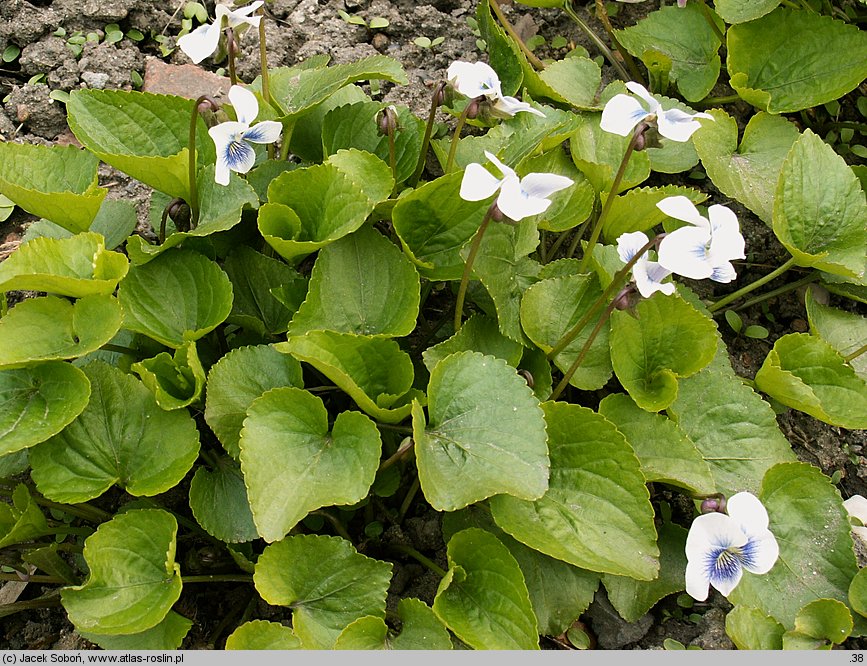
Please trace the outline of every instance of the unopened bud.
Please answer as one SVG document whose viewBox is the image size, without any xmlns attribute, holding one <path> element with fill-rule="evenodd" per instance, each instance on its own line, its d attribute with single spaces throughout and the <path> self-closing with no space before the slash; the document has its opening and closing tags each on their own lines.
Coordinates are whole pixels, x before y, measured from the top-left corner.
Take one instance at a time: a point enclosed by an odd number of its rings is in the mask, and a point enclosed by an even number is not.
<svg viewBox="0 0 867 666">
<path fill-rule="evenodd" d="M 718 512 L 716 513 L 724 513 L 726 506 L 726 500 L 724 496 L 720 495 L 709 497 L 703 500 L 701 504 L 700 512 L 703 514 Z"/>
<path fill-rule="evenodd" d="M 633 284 L 629 284 L 622 289 L 613 300 L 614 307 L 619 310 L 628 310 L 631 306 L 631 295 L 634 290 Z"/>
<path fill-rule="evenodd" d="M 447 99 L 446 91 L 448 87 L 446 82 L 442 82 L 438 84 L 434 91 L 433 100 L 436 106 L 438 107 L 446 103 Z"/>
<path fill-rule="evenodd" d="M 189 231 L 191 227 L 191 211 L 189 206 L 183 199 L 175 199 L 169 204 L 168 211 L 168 215 L 173 222 L 177 230 L 182 232 Z"/>
<path fill-rule="evenodd" d="M 490 213 L 491 219 L 498 222 L 502 222 L 508 219 L 504 213 L 498 208 L 496 201 L 490 206 Z"/>
<path fill-rule="evenodd" d="M 535 382 L 532 373 L 525 369 L 519 369 L 518 374 L 522 376 L 525 380 L 527 384 L 531 389 L 534 388 Z"/>
<path fill-rule="evenodd" d="M 468 104 L 465 110 L 466 118 L 469 119 L 474 119 L 478 117 L 480 110 L 480 104 L 484 97 L 479 97 L 471 100 Z"/>
<path fill-rule="evenodd" d="M 383 136 L 387 136 L 396 132 L 398 128 L 398 119 L 395 107 L 392 105 L 381 110 L 377 115 L 377 122 L 379 133 Z"/>
</svg>

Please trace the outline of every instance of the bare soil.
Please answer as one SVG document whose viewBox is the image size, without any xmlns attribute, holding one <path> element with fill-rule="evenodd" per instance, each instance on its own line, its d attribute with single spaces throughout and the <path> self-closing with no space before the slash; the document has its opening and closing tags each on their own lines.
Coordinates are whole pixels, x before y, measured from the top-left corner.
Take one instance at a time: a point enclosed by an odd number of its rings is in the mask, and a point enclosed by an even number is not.
<svg viewBox="0 0 867 666">
<path fill-rule="evenodd" d="M 68 143 L 74 140 L 66 125 L 64 105 L 50 96 L 53 91 L 69 91 L 80 87 L 132 89 L 140 76 L 146 87 L 160 85 L 147 65 L 155 59 L 179 66 L 190 62 L 179 49 L 164 57 L 152 35 L 165 35 L 170 47 L 179 31 L 183 0 L 3 0 L 0 4 L 0 52 L 14 43 L 22 53 L 13 63 L 0 63 L 0 139 L 38 143 Z M 421 118 L 427 115 L 432 85 L 442 79 L 451 61 L 483 59 L 467 19 L 474 15 L 476 0 L 269 0 L 266 33 L 271 66 L 291 65 L 316 54 L 330 54 L 333 63 L 350 62 L 379 52 L 399 59 L 410 77 L 409 87 L 382 86 L 381 99 L 408 104 Z M 665 599 L 636 623 L 623 622 L 601 591 L 582 619 L 601 649 L 661 649 L 666 637 L 706 649 L 733 649 L 723 627 L 728 601 L 713 591 L 709 601 L 686 611 L 677 606 L 675 595 Z M 838 473 L 842 497 L 867 493 L 866 432 L 837 429 L 798 412 L 787 411 L 777 416 L 780 427 L 800 459 L 817 466 L 828 476 Z M 264 604 L 248 585 L 187 585 L 176 610 L 195 622 L 182 647 L 189 649 L 221 648 L 227 636 L 242 619 L 289 620 L 289 610 Z M 388 529 L 378 543 L 356 543 L 362 552 L 396 562 L 389 604 L 410 595 L 431 603 L 438 584 L 437 577 L 416 563 L 392 558 L 382 544 L 404 542 L 446 565 L 438 513 L 426 511 Z M 771 332 L 765 341 L 737 336 L 723 323 L 720 327 L 737 373 L 751 380 L 776 339 L 789 332 L 808 330 L 802 293 L 792 293 L 742 312 L 746 324 L 762 324 Z M 95 647 L 77 635 L 60 607 L 23 611 L 0 619 L 0 649 L 83 649 Z M 748 262 L 739 267 L 739 284 L 745 284 L 766 273 L 789 256 L 770 230 L 747 210 L 734 204 L 747 238 Z M 525 38 L 537 32 L 549 40 L 558 34 L 596 54 L 593 46 L 561 12 L 504 3 L 504 12 Z M 191 539 L 179 545 L 184 573 L 232 571 L 236 568 L 205 541 Z M 149 189 L 104 166 L 99 178 L 113 196 L 136 200 L 145 223 Z M 77 31 L 103 36 L 106 24 L 117 23 L 125 33 L 134 27 L 147 37 L 142 41 L 86 42 L 77 57 L 66 42 Z M 0 228 L 0 260 L 15 248 L 32 217 L 18 210 Z M 245 81 L 259 75 L 256 35 L 245 36 L 237 74 Z M 658 4 L 624 5 L 613 21 L 616 27 L 629 25 Z M 337 10 L 369 19 L 382 16 L 390 25 L 377 31 L 344 22 Z M 733 205 L 705 179 L 696 185 L 711 195 L 710 203 Z M 731 288 L 693 284 L 703 297 L 719 297 Z M 17 599 L 33 599 L 46 590 L 31 582 Z M 413 42 L 416 37 L 445 38 L 438 46 L 424 49 Z M 742 127 L 753 111 L 745 105 L 733 109 Z M 578 8 L 589 24 L 598 27 L 589 4 Z M 566 50 L 541 47 L 541 57 L 562 57 Z M 852 309 L 852 303 L 824 293 L 832 305 Z M 225 64 L 208 60 L 201 67 L 212 72 Z M 849 639 L 845 647 L 865 647 L 861 639 Z M 185 504 L 185 488 L 177 488 L 179 504 Z M 546 649 L 561 649 L 555 641 L 543 641 Z"/>
</svg>

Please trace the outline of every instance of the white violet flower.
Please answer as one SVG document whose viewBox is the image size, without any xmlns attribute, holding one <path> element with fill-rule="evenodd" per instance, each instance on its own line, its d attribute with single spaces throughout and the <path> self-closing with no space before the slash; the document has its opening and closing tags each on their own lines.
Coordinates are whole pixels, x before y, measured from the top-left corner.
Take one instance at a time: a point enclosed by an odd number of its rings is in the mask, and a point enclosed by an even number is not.
<svg viewBox="0 0 867 666">
<path fill-rule="evenodd" d="M 745 241 L 739 230 L 738 218 L 730 209 L 721 205 L 713 205 L 708 208 L 709 219 L 702 216 L 694 204 L 685 195 L 667 198 L 657 203 L 657 207 L 670 217 L 687 222 L 690 226 L 685 226 L 667 234 L 659 245 L 658 262 L 673 273 L 692 279 L 709 279 L 722 283 L 729 283 L 737 276 L 731 260 L 744 258 Z"/>
<path fill-rule="evenodd" d="M 861 525 L 854 525 L 850 528 L 854 536 L 861 540 L 867 546 L 867 499 L 860 495 L 854 495 L 842 503 L 849 516 L 860 521 Z"/>
<path fill-rule="evenodd" d="M 647 119 L 654 119 L 660 135 L 677 142 L 686 142 L 701 125 L 695 118 L 703 118 L 714 120 L 712 116 L 706 113 L 689 114 L 676 108 L 663 110 L 661 104 L 642 85 L 631 81 L 626 83 L 626 88 L 644 101 L 644 106 L 634 97 L 624 94 L 615 95 L 604 107 L 600 126 L 604 131 L 626 137 L 641 122 Z"/>
<path fill-rule="evenodd" d="M 502 213 L 513 221 L 519 221 L 526 217 L 539 214 L 547 210 L 551 203 L 549 195 L 573 185 L 573 181 L 567 177 L 548 173 L 531 173 L 520 179 L 514 170 L 499 161 L 492 153 L 485 151 L 485 155 L 504 176 L 498 179 L 480 164 L 472 163 L 467 166 L 461 183 L 460 196 L 467 201 L 480 201 L 491 196 L 499 190 L 497 206 Z"/>
<path fill-rule="evenodd" d="M 224 26 L 223 18 L 227 19 L 225 27 L 235 28 L 241 25 L 248 25 L 258 29 L 261 16 L 250 16 L 264 4 L 264 0 L 257 0 L 248 6 L 233 10 L 226 4 L 216 4 L 216 17 L 213 23 L 200 26 L 193 31 L 179 38 L 177 44 L 186 55 L 195 63 L 199 63 L 217 50 L 220 34 Z"/>
<path fill-rule="evenodd" d="M 544 117 L 544 113 L 521 101 L 514 97 L 503 95 L 499 78 L 495 70 L 487 64 L 481 61 L 473 63 L 461 61 L 454 61 L 447 70 L 447 79 L 455 89 L 463 95 L 471 99 L 485 97 L 492 105 L 494 111 L 510 117 L 520 112 L 528 112 Z"/>
<path fill-rule="evenodd" d="M 775 537 L 768 529 L 769 520 L 767 512 L 759 499 L 750 493 L 740 492 L 729 498 L 726 506 L 728 514 L 710 513 L 700 515 L 693 521 L 688 534 L 685 548 L 688 561 L 686 569 L 686 592 L 700 602 L 706 599 L 711 585 L 725 596 L 729 595 L 741 580 L 744 569 L 755 574 L 766 574 L 773 566 L 779 556 L 779 547 Z"/>
<path fill-rule="evenodd" d="M 639 292 L 644 298 L 648 298 L 654 293 L 658 291 L 666 295 L 672 295 L 675 291 L 675 284 L 661 282 L 672 273 L 656 262 L 650 260 L 646 252 L 637 259 L 632 269 L 632 277 Z M 617 238 L 617 248 L 620 260 L 627 264 L 649 241 L 647 235 L 639 231 L 623 234 Z"/>
<path fill-rule="evenodd" d="M 215 170 L 215 181 L 222 185 L 228 185 L 231 171 L 247 173 L 255 163 L 255 151 L 249 142 L 262 144 L 273 143 L 279 138 L 282 132 L 282 124 L 275 121 L 263 121 L 251 126 L 252 122 L 258 114 L 258 102 L 254 94 L 243 86 L 235 85 L 229 89 L 228 98 L 235 111 L 237 120 L 224 122 L 209 129 L 209 133 L 216 146 L 217 160 Z"/>
</svg>

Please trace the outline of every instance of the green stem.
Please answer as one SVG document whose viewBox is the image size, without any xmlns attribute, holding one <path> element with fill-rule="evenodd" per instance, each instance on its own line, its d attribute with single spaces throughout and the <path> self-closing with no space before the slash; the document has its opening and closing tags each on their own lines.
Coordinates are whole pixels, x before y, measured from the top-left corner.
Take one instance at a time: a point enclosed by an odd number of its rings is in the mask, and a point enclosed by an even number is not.
<svg viewBox="0 0 867 666">
<path fill-rule="evenodd" d="M 111 343 L 106 343 L 99 348 L 105 351 L 123 354 L 138 359 L 142 358 L 142 354 L 138 351 L 124 346 Z"/>
<path fill-rule="evenodd" d="M 288 158 L 290 147 L 290 143 L 294 129 L 295 123 L 294 121 L 288 121 L 290 122 L 284 123 L 283 134 L 281 142 L 281 148 L 280 159 L 284 161 Z"/>
<path fill-rule="evenodd" d="M 388 122 L 388 132 L 389 162 L 393 178 L 395 183 L 394 187 L 396 188 L 398 180 L 395 138 L 395 129 L 392 123 Z"/>
<path fill-rule="evenodd" d="M 819 278 L 819 274 L 814 272 L 794 282 L 782 286 L 778 288 L 757 296 L 744 302 L 738 306 L 735 310 L 743 310 L 752 306 L 796 289 L 800 287 L 811 283 L 815 281 Z"/>
<path fill-rule="evenodd" d="M 376 422 L 377 427 L 384 429 L 390 430 L 396 432 L 412 435 L 414 430 L 408 426 L 403 426 L 378 422 Z"/>
<path fill-rule="evenodd" d="M 447 572 L 429 558 L 423 555 L 418 551 L 410 546 L 399 543 L 394 543 L 389 545 L 389 548 L 407 555 L 411 557 L 441 577 L 445 577 Z"/>
<path fill-rule="evenodd" d="M 191 220 L 190 218 L 191 227 L 195 228 L 198 224 L 200 212 L 197 185 L 196 154 L 196 138 L 197 122 L 199 117 L 201 105 L 207 102 L 212 108 L 216 108 L 216 104 L 210 96 L 206 95 L 202 95 L 195 101 L 194 105 L 189 129 L 188 146 L 189 157 L 188 164 L 188 173 L 190 197 L 190 201 L 187 202 L 190 208 Z M 168 206 L 163 213 L 163 225 L 168 212 Z M 164 239 L 164 226 L 161 232 L 161 243 Z"/>
<path fill-rule="evenodd" d="M 261 88 L 263 99 L 267 104 L 271 105 L 270 82 L 270 75 L 267 60 L 267 46 L 265 28 L 265 10 L 263 6 L 261 10 L 262 17 L 259 23 L 259 46 L 260 64 Z M 267 144 L 267 153 L 270 160 L 276 158 L 276 147 L 273 143 Z"/>
<path fill-rule="evenodd" d="M 448 156 L 444 171 L 444 175 L 449 173 L 454 162 L 461 133 L 466 122 L 470 109 L 476 106 L 475 100 L 469 100 L 460 115 L 455 128 Z"/>
<path fill-rule="evenodd" d="M 518 46 L 532 66 L 537 70 L 541 70 L 545 69 L 545 65 L 526 45 L 517 32 L 505 16 L 502 11 L 497 0 L 490 0 L 489 4 L 494 13 L 506 32 Z"/>
<path fill-rule="evenodd" d="M 446 81 L 441 81 L 434 89 L 429 113 L 418 161 L 414 172 L 408 184 L 414 188 L 417 184 L 425 167 L 427 151 L 429 147 L 436 115 L 440 102 L 442 93 L 446 85 Z"/>
<path fill-rule="evenodd" d="M 564 0 L 564 8 L 567 13 L 583 32 L 593 41 L 609 62 L 616 69 L 623 80 L 627 81 L 631 80 L 631 77 L 619 60 L 615 58 L 613 54 L 606 44 L 590 28 L 577 14 L 571 6 L 571 0 Z"/>
<path fill-rule="evenodd" d="M 461 321 L 465 297 L 468 286 L 473 264 L 481 244 L 481 240 L 489 223 L 493 216 L 493 212 L 496 204 L 492 204 L 487 211 L 483 220 L 473 239 L 465 265 L 458 292 L 454 316 L 454 326 L 455 332 L 459 331 L 461 327 Z"/>
<path fill-rule="evenodd" d="M 700 3 L 701 10 L 706 21 L 722 44 L 726 43 L 725 35 L 713 19 L 709 8 L 706 4 L 704 0 L 700 0 L 699 5 Z"/>
<path fill-rule="evenodd" d="M 406 438 L 406 440 L 400 445 L 395 453 L 380 464 L 379 471 L 385 470 L 386 469 L 394 464 L 406 455 L 414 446 L 414 440 L 410 438 Z"/>
<path fill-rule="evenodd" d="M 328 521 L 339 536 L 352 543 L 352 538 L 339 520 L 335 517 L 326 511 L 320 509 L 309 512 L 313 515 L 317 515 Z"/>
<path fill-rule="evenodd" d="M 711 313 L 717 312 L 730 303 L 753 291 L 783 274 L 795 265 L 796 261 L 794 257 L 792 257 L 779 267 L 767 275 L 724 297 L 712 304 L 708 308 Z"/>
<path fill-rule="evenodd" d="M 867 344 L 865 344 L 853 352 L 843 357 L 845 362 L 850 362 L 859 356 L 867 352 Z"/>
<path fill-rule="evenodd" d="M 94 531 L 94 529 L 89 527 L 79 527 L 67 526 L 59 526 L 48 528 L 47 534 L 56 535 L 67 535 L 67 534 L 83 536 L 90 536 Z"/>
<path fill-rule="evenodd" d="M 707 97 L 695 104 L 705 107 L 733 103 L 738 101 L 742 98 L 737 94 L 731 94 L 733 95 L 723 96 Z"/>
<path fill-rule="evenodd" d="M 398 513 L 398 523 L 402 522 L 410 507 L 415 496 L 420 488 L 420 481 L 417 475 L 403 500 Z"/>
<path fill-rule="evenodd" d="M 253 576 L 250 574 L 217 574 L 209 575 L 201 575 L 181 576 L 182 584 L 195 583 L 253 583 Z"/>
<path fill-rule="evenodd" d="M 4 581 L 25 582 L 42 583 L 63 584 L 67 581 L 57 577 L 45 575 L 34 575 L 21 576 L 17 574 L 7 573 L 0 573 L 0 580 Z"/>
<path fill-rule="evenodd" d="M 236 85 L 239 83 L 236 72 L 235 59 L 235 43 L 234 32 L 232 28 L 226 28 L 227 44 L 228 68 L 231 85 Z"/>
<path fill-rule="evenodd" d="M 614 201 L 639 136 L 646 128 L 644 124 L 640 123 L 633 132 L 627 145 L 626 150 L 614 179 L 612 185 L 599 216 L 594 223 L 590 238 L 582 256 L 578 271 L 580 273 L 585 272 L 590 257 L 601 233 L 605 219 Z"/>
<path fill-rule="evenodd" d="M 608 305 L 587 339 L 584 344 L 578 356 L 569 368 L 550 396 L 548 400 L 556 401 L 568 384 L 574 374 L 580 366 L 593 343 L 604 325 L 608 320 L 615 306 L 616 301 L 612 300 Z"/>
<path fill-rule="evenodd" d="M 8 311 L 8 304 L 7 295 L 5 291 L 0 291 L 0 318 L 4 317 Z"/>
<path fill-rule="evenodd" d="M 608 301 L 615 292 L 621 289 L 633 267 L 640 257 L 652 247 L 658 241 L 659 235 L 646 243 L 613 277 L 608 286 L 580 320 L 564 335 L 546 356 L 549 360 L 553 359 L 567 347 L 580 333 L 601 306 Z"/>
<path fill-rule="evenodd" d="M 628 52 L 624 49 L 616 38 L 603 0 L 596 0 L 597 15 L 612 44 L 629 70 L 633 80 L 645 86 L 645 82 L 634 60 Z"/>
<path fill-rule="evenodd" d="M 50 509 L 55 509 L 76 517 L 98 523 L 106 522 L 112 518 L 112 514 L 86 503 L 74 504 L 65 504 L 54 502 L 45 498 L 36 492 L 31 491 L 31 495 L 36 503 Z"/>
</svg>

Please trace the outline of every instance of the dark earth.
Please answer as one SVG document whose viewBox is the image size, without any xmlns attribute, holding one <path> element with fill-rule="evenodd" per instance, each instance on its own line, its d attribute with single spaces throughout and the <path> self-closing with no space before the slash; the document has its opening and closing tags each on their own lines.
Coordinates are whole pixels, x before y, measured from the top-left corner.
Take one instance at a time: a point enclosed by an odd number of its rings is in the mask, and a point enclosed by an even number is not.
<svg viewBox="0 0 867 666">
<path fill-rule="evenodd" d="M 171 50 L 181 29 L 185 0 L 1 0 L 0 5 L 0 53 L 10 44 L 21 48 L 20 57 L 0 64 L 0 140 L 50 144 L 76 142 L 66 125 L 64 105 L 55 92 L 87 87 L 149 90 L 191 96 L 228 87 L 227 79 L 210 74 L 226 64 L 207 59 L 196 68 L 178 48 L 163 56 L 160 49 Z M 329 54 L 332 63 L 344 63 L 381 52 L 400 60 L 410 79 L 409 87 L 382 87 L 383 100 L 408 104 L 419 117 L 426 117 L 432 87 L 443 78 L 451 61 L 483 59 L 468 19 L 475 15 L 475 0 L 268 0 L 267 42 L 270 66 L 291 65 L 316 54 Z M 735 649 L 725 632 L 724 622 L 730 603 L 713 590 L 708 601 L 683 610 L 674 595 L 664 599 L 636 623 L 624 623 L 600 590 L 581 621 L 599 649 L 662 649 L 666 639 L 705 649 Z M 866 433 L 832 427 L 791 409 L 778 415 L 778 424 L 800 459 L 834 477 L 843 498 L 867 493 Z M 188 649 L 222 648 L 227 635 L 245 619 L 289 620 L 289 610 L 264 604 L 249 584 L 187 585 L 175 610 L 195 622 L 181 647 Z M 723 322 L 720 327 L 737 374 L 751 380 L 776 339 L 785 333 L 808 330 L 802 292 L 790 293 L 740 312 L 745 325 L 760 324 L 770 331 L 766 340 L 738 336 Z M 59 605 L 0 616 L 0 647 L 15 649 L 86 649 L 96 647 L 76 634 Z M 726 199 L 706 180 L 683 182 L 708 192 L 711 203 L 724 203 L 736 209 L 747 241 L 748 259 L 738 267 L 738 284 L 744 285 L 772 270 L 789 257 L 771 231 L 747 210 Z M 582 45 L 596 57 L 595 47 L 561 11 L 503 3 L 504 12 L 525 39 L 539 33 L 549 41 L 560 35 L 569 45 L 558 50 L 544 44 L 535 52 L 543 58 L 561 58 L 571 45 Z M 407 543 L 446 567 L 438 514 L 428 510 L 386 530 L 381 542 Z M 387 557 L 396 564 L 388 605 L 407 595 L 432 603 L 439 577 L 414 562 Z M 185 574 L 235 569 L 208 542 L 194 541 L 179 544 L 180 562 Z M 99 179 L 111 197 L 132 199 L 140 204 L 140 233 L 150 233 L 146 220 L 149 189 L 104 165 Z M 17 209 L 0 228 L 0 261 L 16 248 L 32 217 Z M 237 75 L 246 82 L 258 75 L 258 40 L 244 34 Z M 0 605 L 40 597 L 48 588 L 32 583 L 6 583 L 0 590 Z M 615 27 L 629 26 L 659 3 L 649 2 L 640 5 L 624 4 L 612 21 Z M 136 28 L 145 38 L 108 43 L 104 27 L 116 23 L 124 34 Z M 344 21 L 337 10 L 366 19 L 386 18 L 389 25 L 374 30 Z M 735 287 L 691 284 L 703 297 L 717 298 Z M 589 25 L 602 30 L 592 11 L 593 3 L 578 1 L 575 7 Z M 726 108 L 743 127 L 754 110 L 741 103 Z M 78 57 L 66 42 L 79 31 L 99 39 L 85 42 Z M 186 504 L 184 484 L 160 499 L 168 506 Z M 816 294 L 838 308 L 854 309 L 853 303 L 819 290 Z M 564 649 L 564 641 L 542 638 L 544 649 Z M 420 37 L 444 41 L 426 49 L 413 41 Z M 672 494 L 674 509 L 692 510 L 679 495 Z M 864 648 L 863 639 L 849 639 L 842 647 Z M 119 492 L 99 499 L 107 506 L 120 500 Z M 667 175 L 645 185 L 680 182 Z M 606 82 L 614 75 L 607 64 L 602 68 Z M 712 94 L 731 94 L 722 83 Z M 27 294 L 10 294 L 10 305 Z M 783 284 L 786 278 L 768 284 L 767 290 Z"/>
</svg>

